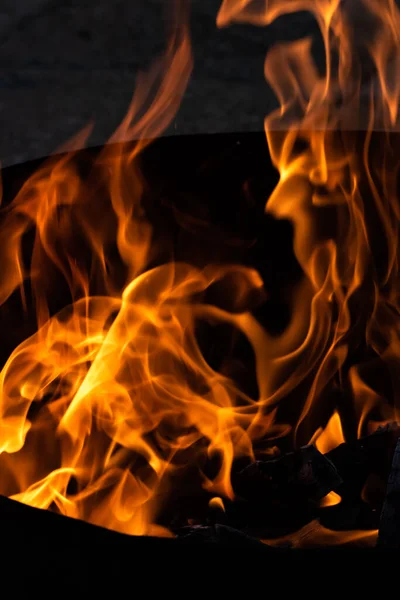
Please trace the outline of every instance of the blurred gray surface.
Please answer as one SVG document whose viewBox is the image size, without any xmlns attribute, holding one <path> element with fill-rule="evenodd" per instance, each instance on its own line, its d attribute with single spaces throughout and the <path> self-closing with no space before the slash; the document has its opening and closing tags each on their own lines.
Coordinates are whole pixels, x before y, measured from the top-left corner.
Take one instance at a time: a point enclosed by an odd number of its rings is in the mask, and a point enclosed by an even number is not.
<svg viewBox="0 0 400 600">
<path fill-rule="evenodd" d="M 165 22 L 169 0 L 4 0 L 0 2 L 0 159 L 4 166 L 50 154 L 93 119 L 96 124 L 90 139 L 91 146 L 104 143 L 124 116 L 130 101 L 138 71 L 146 69 L 163 50 L 165 43 Z M 311 17 L 305 13 L 279 21 L 267 29 L 244 25 L 237 25 L 224 29 L 217 29 L 215 22 L 221 0 L 192 0 L 191 27 L 195 64 L 192 78 L 177 116 L 166 133 L 180 134 L 262 130 L 264 117 L 276 102 L 264 79 L 263 67 L 266 51 L 277 39 L 299 37 L 314 27 Z"/>
</svg>

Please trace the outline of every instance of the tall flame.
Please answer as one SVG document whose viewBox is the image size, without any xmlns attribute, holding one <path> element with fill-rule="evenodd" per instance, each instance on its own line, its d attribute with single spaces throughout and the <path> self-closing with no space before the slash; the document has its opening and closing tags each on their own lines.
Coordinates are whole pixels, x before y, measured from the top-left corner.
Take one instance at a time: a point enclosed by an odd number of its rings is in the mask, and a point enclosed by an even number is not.
<svg viewBox="0 0 400 600">
<path fill-rule="evenodd" d="M 16 500 L 128 533 L 170 535 L 158 522 L 158 513 L 169 492 L 172 479 L 189 464 L 196 466 L 213 504 L 224 508 L 224 498 L 235 498 L 230 476 L 234 459 L 254 456 L 254 442 L 291 434 L 295 445 L 311 440 L 324 452 L 351 436 L 361 436 L 373 423 L 397 417 L 400 334 L 399 323 L 397 161 L 389 141 L 377 152 L 372 140 L 374 129 L 394 130 L 398 123 L 399 85 L 391 70 L 398 70 L 400 14 L 394 0 L 358 0 L 371 19 L 372 31 L 364 45 L 355 39 L 352 6 L 343 0 L 224 0 L 216 21 L 220 27 L 236 21 L 267 25 L 284 14 L 305 10 L 313 13 L 320 30 L 327 62 L 323 73 L 316 63 L 311 38 L 277 45 L 267 54 L 264 73 L 279 102 L 279 108 L 265 118 L 265 131 L 272 161 L 281 178 L 266 204 L 266 212 L 294 223 L 294 252 L 304 274 L 292 297 L 290 324 L 280 336 L 271 336 L 248 310 L 250 294 L 263 288 L 261 276 L 251 268 L 235 265 L 212 265 L 202 268 L 174 261 L 153 266 L 158 247 L 141 202 L 147 185 L 139 169 L 141 152 L 173 119 L 189 79 L 192 63 L 185 2 L 176 0 L 173 28 L 165 54 L 149 73 L 141 76 L 128 113 L 111 140 L 120 143 L 103 148 L 88 180 L 80 175 L 72 151 L 47 161 L 24 185 L 12 202 L 2 209 L 0 225 L 0 302 L 5 308 L 19 296 L 23 307 L 36 306 L 36 330 L 13 349 L 0 374 L 0 492 Z M 250 397 L 229 377 L 210 367 L 196 337 L 198 319 L 228 325 L 244 334 L 254 350 L 258 397 Z M 351 410 L 334 405 L 324 431 L 315 417 L 331 389 L 340 391 Z M 229 310 L 206 303 L 206 291 L 218 281 L 230 286 L 232 300 Z M 392 405 L 370 375 L 377 362 L 391 375 L 394 391 Z M 291 425 L 280 422 L 278 409 L 292 393 L 301 389 Z M 367 85 L 359 56 L 366 51 L 376 76 Z M 54 299 L 59 286 L 70 302 L 61 308 Z M 213 476 L 203 469 L 205 458 L 217 461 Z M 346 131 L 363 127 L 366 118 L 366 133 L 349 136 Z M 133 148 L 121 143 L 132 137 L 139 139 Z M 34 247 L 27 259 L 26 240 Z M 323 540 L 333 538 L 323 530 Z"/>
<path fill-rule="evenodd" d="M 271 49 L 265 60 L 265 77 L 279 100 L 280 107 L 265 118 L 265 128 L 272 161 L 280 173 L 280 180 L 266 205 L 266 211 L 278 217 L 290 219 L 294 226 L 294 252 L 303 270 L 311 309 L 308 329 L 305 338 L 292 336 L 293 351 L 282 358 L 282 378 L 291 373 L 290 381 L 296 381 L 293 357 L 300 358 L 300 378 L 312 370 L 315 374 L 296 427 L 297 435 L 303 422 L 317 406 L 329 383 L 338 380 L 342 388 L 351 386 L 359 419 L 353 420 L 360 433 L 367 407 L 380 406 L 382 420 L 389 413 L 395 418 L 397 410 L 376 401 L 378 393 L 362 379 L 360 369 L 367 371 L 366 365 L 354 363 L 353 355 L 365 336 L 370 361 L 376 357 L 386 364 L 396 385 L 394 365 L 399 359 L 398 332 L 398 207 L 396 183 L 398 164 L 394 149 L 385 137 L 379 156 L 372 144 L 373 130 L 394 131 L 398 124 L 399 91 L 396 74 L 400 51 L 398 30 L 400 13 L 394 0 L 359 0 L 354 3 L 343 0 L 224 0 L 217 21 L 221 27 L 235 21 L 267 26 L 280 16 L 297 11 L 310 11 L 318 23 L 325 52 L 326 64 L 323 74 L 316 64 L 311 38 L 278 44 Z M 362 36 L 355 37 L 361 14 L 369 27 Z M 370 61 L 368 70 L 360 61 L 366 55 Z M 340 426 L 334 439 L 339 444 L 342 430 Z M 288 384 L 280 384 L 275 393 L 279 393 Z M 349 136 L 348 130 L 360 129 Z"/>
</svg>

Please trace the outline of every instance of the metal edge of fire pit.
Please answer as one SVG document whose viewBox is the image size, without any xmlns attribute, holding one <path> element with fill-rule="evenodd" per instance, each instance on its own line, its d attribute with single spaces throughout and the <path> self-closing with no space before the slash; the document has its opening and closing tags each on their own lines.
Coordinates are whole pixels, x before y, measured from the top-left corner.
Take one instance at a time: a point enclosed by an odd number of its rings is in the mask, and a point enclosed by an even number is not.
<svg viewBox="0 0 400 600">
<path fill-rule="evenodd" d="M 248 593 L 280 589 L 287 594 L 299 592 L 352 589 L 360 593 L 364 585 L 370 590 L 375 574 L 380 577 L 397 558 L 398 553 L 374 548 L 331 548 L 312 550 L 269 549 L 262 544 L 242 547 L 225 543 L 184 542 L 179 540 L 124 535 L 76 520 L 31 507 L 0 497 L 0 519 L 2 548 L 6 549 L 2 561 L 2 583 L 4 588 L 8 577 L 18 585 L 18 590 L 31 591 L 36 587 L 41 590 L 51 589 L 63 594 L 90 592 L 90 597 L 131 593 L 144 589 L 153 594 L 169 591 L 176 593 L 214 594 L 220 589 L 226 594 L 232 590 L 236 595 L 241 587 Z"/>
<path fill-rule="evenodd" d="M 259 554 L 272 560 L 274 556 L 294 556 L 299 558 L 303 555 L 317 555 L 321 553 L 330 556 L 343 557 L 353 553 L 362 555 L 377 554 L 392 554 L 382 549 L 372 548 L 330 547 L 306 550 L 270 547 L 244 534 L 236 537 L 236 532 L 232 528 L 216 525 L 217 534 L 219 528 L 225 530 L 218 540 L 214 537 L 209 541 L 201 534 L 190 537 L 168 538 L 149 536 L 135 536 L 114 531 L 76 519 L 26 505 L 0 495 L 0 522 L 2 545 L 28 548 L 40 544 L 45 544 L 51 552 L 73 547 L 82 552 L 90 550 L 95 552 L 106 549 L 130 552 L 132 556 L 139 550 L 142 559 L 147 552 L 170 552 L 184 555 L 195 547 L 206 547 L 212 551 L 232 552 L 250 556 Z"/>
</svg>

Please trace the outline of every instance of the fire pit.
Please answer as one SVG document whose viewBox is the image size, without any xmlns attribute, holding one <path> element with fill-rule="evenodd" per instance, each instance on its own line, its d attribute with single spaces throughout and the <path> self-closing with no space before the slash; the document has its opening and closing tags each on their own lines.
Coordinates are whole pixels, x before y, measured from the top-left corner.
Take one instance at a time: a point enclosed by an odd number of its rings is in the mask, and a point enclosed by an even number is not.
<svg viewBox="0 0 400 600">
<path fill-rule="evenodd" d="M 6 169 L 3 174 L 4 201 L 0 218 L 0 325 L 3 332 L 0 419 L 1 513 L 23 524 L 20 535 L 33 535 L 35 518 L 61 528 L 67 520 L 88 539 L 115 536 L 124 543 L 158 543 L 181 549 L 189 544 L 255 549 L 259 552 L 332 546 L 400 547 L 397 401 L 399 346 L 398 269 L 398 171 L 397 96 L 381 77 L 367 107 L 368 128 L 352 127 L 360 98 L 355 55 L 350 59 L 351 36 L 348 14 L 339 2 L 298 2 L 319 20 L 329 61 L 322 75 L 312 61 L 311 42 L 302 40 L 271 50 L 264 70 L 282 105 L 266 119 L 266 133 L 156 139 L 174 115 L 190 73 L 190 46 L 185 19 L 176 19 L 166 57 L 139 85 L 128 114 L 108 147 L 59 154 L 45 161 Z M 362 1 L 377 21 L 370 56 L 380 76 L 385 73 L 383 59 L 399 52 L 391 25 L 400 23 L 397 8 L 389 1 L 382 3 L 392 12 L 376 14 L 376 1 Z M 251 9 L 252 4 L 225 0 L 217 19 L 220 26 L 235 18 L 265 24 L 290 9 L 292 2 L 271 3 L 265 12 Z M 120 142 L 135 135 L 137 142 Z"/>
</svg>

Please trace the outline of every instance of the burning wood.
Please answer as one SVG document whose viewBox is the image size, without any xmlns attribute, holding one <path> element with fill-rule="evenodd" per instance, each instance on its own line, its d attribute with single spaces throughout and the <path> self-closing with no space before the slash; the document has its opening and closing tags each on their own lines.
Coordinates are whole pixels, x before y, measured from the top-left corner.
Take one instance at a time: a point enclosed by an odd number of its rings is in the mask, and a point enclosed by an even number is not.
<svg viewBox="0 0 400 600">
<path fill-rule="evenodd" d="M 366 437 L 350 442 L 339 445 L 338 447 L 327 453 L 326 457 L 333 463 L 343 479 L 343 485 L 340 487 L 342 494 L 351 495 L 354 497 L 361 497 L 362 490 L 368 476 L 372 473 L 380 474 L 385 481 L 390 471 L 390 466 L 395 447 L 400 434 L 400 428 L 397 423 L 390 423 L 383 427 L 379 427 L 374 433 Z"/>
<path fill-rule="evenodd" d="M 236 499 L 233 503 L 227 503 L 225 520 L 256 535 L 277 535 L 297 528 L 312 519 L 319 503 L 329 492 L 339 487 L 342 481 L 334 465 L 313 446 L 306 446 L 295 452 L 289 453 L 277 459 L 256 461 L 238 472 L 233 471 L 232 478 Z"/>
<path fill-rule="evenodd" d="M 238 495 L 244 498 L 263 502 L 270 501 L 279 504 L 283 497 L 309 498 L 316 501 L 320 500 L 330 492 L 339 487 L 342 481 L 333 463 L 313 446 L 306 446 L 295 452 L 287 454 L 275 460 L 258 460 L 242 470 L 233 476 L 234 488 Z"/>
<path fill-rule="evenodd" d="M 389 478 L 386 498 L 383 507 L 379 532 L 379 536 L 378 540 L 379 546 L 387 548 L 400 548 L 400 439 L 399 439 L 395 450 L 391 472 Z"/>
<path fill-rule="evenodd" d="M 251 535 L 299 547 L 338 542 L 373 538 L 382 494 L 399 428 L 392 424 L 366 435 L 398 417 L 400 352 L 398 160 L 399 88 L 389 77 L 386 68 L 400 57 L 400 12 L 392 0 L 359 0 L 375 24 L 364 49 L 377 76 L 369 98 L 367 131 L 362 131 L 360 97 L 363 75 L 353 38 L 348 3 L 337 0 L 272 0 L 268 3 L 224 0 L 216 21 L 222 27 L 235 20 L 267 25 L 292 10 L 310 10 L 320 27 L 326 69 L 316 63 L 310 38 L 272 47 L 265 61 L 265 74 L 281 105 L 265 121 L 270 161 L 278 180 L 265 205 L 265 180 L 254 198 L 254 181 L 235 164 L 226 166 L 216 200 L 214 187 L 205 184 L 206 162 L 194 166 L 198 178 L 189 195 L 188 151 L 179 167 L 182 191 L 167 203 L 163 186 L 153 186 L 144 166 L 151 138 L 156 138 L 173 119 L 189 79 L 192 64 L 188 23 L 183 1 L 176 0 L 172 31 L 165 57 L 139 82 L 129 112 L 111 141 L 121 142 L 104 148 L 87 164 L 71 151 L 45 162 L 3 206 L 0 217 L 0 303 L 7 344 L 0 379 L 0 493 L 14 500 L 123 533 L 166 537 L 183 530 L 183 537 L 254 544 Z M 281 262 L 275 243 L 266 257 L 263 226 L 289 220 L 289 260 Z M 382 518 L 381 541 L 388 540 L 386 523 L 393 495 L 390 491 Z M 232 203 L 222 210 L 224 196 L 241 206 L 242 213 Z M 130 146 L 121 143 L 132 136 L 139 141 Z M 279 265 L 295 265 L 289 275 Z M 344 526 L 358 531 L 337 533 Z"/>
<path fill-rule="evenodd" d="M 199 525 L 190 527 L 183 528 L 177 532 L 179 539 L 184 541 L 188 541 L 196 543 L 217 544 L 223 544 L 231 547 L 248 548 L 262 548 L 262 542 L 226 525 L 217 524 L 213 526 L 203 526 Z"/>
</svg>

